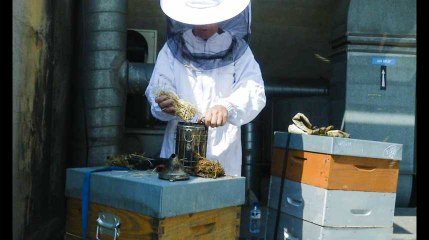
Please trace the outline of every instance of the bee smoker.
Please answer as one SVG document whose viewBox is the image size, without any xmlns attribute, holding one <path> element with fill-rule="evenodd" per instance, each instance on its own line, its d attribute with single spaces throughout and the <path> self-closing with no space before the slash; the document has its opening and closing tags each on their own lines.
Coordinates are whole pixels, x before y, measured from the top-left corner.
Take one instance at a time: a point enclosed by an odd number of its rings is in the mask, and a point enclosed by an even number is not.
<svg viewBox="0 0 429 240">
<path fill-rule="evenodd" d="M 207 141 L 207 134 L 208 130 L 204 124 L 196 123 L 189 123 L 181 122 L 177 124 L 175 152 L 177 153 L 171 155 L 167 169 L 159 173 L 159 178 L 171 181 L 189 179 L 189 175 L 194 175 L 194 169 L 198 161 L 202 157 L 206 157 Z"/>
<path fill-rule="evenodd" d="M 192 174 L 194 173 L 194 169 L 198 161 L 201 157 L 205 158 L 206 156 L 207 145 L 208 129 L 204 124 L 200 123 L 196 123 L 180 122 L 177 126 L 175 152 L 187 173 Z"/>
</svg>

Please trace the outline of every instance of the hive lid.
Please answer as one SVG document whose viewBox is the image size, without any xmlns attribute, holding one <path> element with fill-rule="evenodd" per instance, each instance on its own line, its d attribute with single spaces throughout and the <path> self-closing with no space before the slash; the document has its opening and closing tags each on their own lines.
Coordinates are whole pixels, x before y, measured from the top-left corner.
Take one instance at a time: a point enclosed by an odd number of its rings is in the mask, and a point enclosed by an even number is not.
<svg viewBox="0 0 429 240">
<path fill-rule="evenodd" d="M 112 171 L 108 172 L 96 172 L 91 174 L 90 183 L 90 202 L 106 205 L 115 208 L 127 210 L 158 218 L 172 217 L 179 215 L 211 210 L 244 204 L 245 200 L 245 178 L 226 176 L 215 179 L 209 179 L 191 176 L 189 180 L 172 182 L 159 179 L 157 173 L 146 171 Z M 65 196 L 81 199 L 84 176 L 86 172 L 97 167 L 90 168 L 68 168 L 66 172 L 66 183 Z"/>
<path fill-rule="evenodd" d="M 293 134 L 286 132 L 275 131 L 274 134 L 274 142 L 273 147 L 281 148 L 285 148 L 287 136 L 290 135 L 290 142 L 289 149 L 292 149 L 305 151 L 335 155 L 350 156 L 361 157 L 376 158 L 394 160 L 402 160 L 402 152 L 403 146 L 402 144 L 358 139 L 333 137 L 313 135 Z"/>
</svg>

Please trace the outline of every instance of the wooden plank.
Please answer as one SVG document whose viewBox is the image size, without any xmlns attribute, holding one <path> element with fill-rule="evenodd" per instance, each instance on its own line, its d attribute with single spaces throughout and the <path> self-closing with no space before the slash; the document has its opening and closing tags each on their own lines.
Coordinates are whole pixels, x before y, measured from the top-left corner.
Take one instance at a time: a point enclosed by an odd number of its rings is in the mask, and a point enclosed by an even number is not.
<svg viewBox="0 0 429 240">
<path fill-rule="evenodd" d="M 314 153 L 295 150 L 289 150 L 287 163 L 286 174 L 286 178 L 298 182 L 308 183 L 308 184 L 324 188 L 328 188 L 328 183 L 330 175 L 330 163 L 331 159 L 329 155 L 319 154 Z"/>
<path fill-rule="evenodd" d="M 79 236 L 66 232 L 64 238 L 64 240 L 79 240 L 83 239 L 81 235 Z"/>
<path fill-rule="evenodd" d="M 300 182 L 314 186 L 332 190 L 368 191 L 371 192 L 396 192 L 399 170 L 399 161 L 374 158 L 368 158 L 349 156 L 342 156 L 325 154 L 295 150 L 289 150 L 286 171 L 286 178 L 293 181 Z M 273 176 L 281 177 L 281 169 L 285 150 L 281 148 L 273 148 L 273 158 L 271 172 Z"/>
<path fill-rule="evenodd" d="M 358 191 L 383 192 L 396 192 L 399 172 L 399 161 L 395 161 L 383 159 L 365 158 L 346 156 L 333 156 L 333 161 L 331 165 L 329 182 L 328 189 L 338 189 Z"/>
<path fill-rule="evenodd" d="M 76 2 L 65 0 L 55 1 L 39 0 L 37 1 L 13 1 L 13 16 L 12 20 L 13 32 L 13 80 L 12 96 L 13 100 L 12 141 L 13 160 L 12 165 L 12 184 L 13 217 L 12 231 L 13 239 L 58 239 L 64 229 L 64 214 L 65 203 L 62 199 L 64 192 L 65 169 L 68 164 L 69 152 L 78 151 L 71 147 L 75 142 L 69 138 L 75 120 L 70 110 L 73 106 L 71 100 L 74 71 L 75 61 L 78 51 L 74 51 Z"/>
<path fill-rule="evenodd" d="M 235 206 L 196 213 L 161 219 L 154 218 L 125 210 L 112 208 L 104 205 L 91 203 L 89 209 L 88 239 L 95 239 L 97 213 L 102 210 L 116 215 L 121 219 L 120 232 L 120 240 L 144 239 L 173 240 L 197 239 L 199 240 L 212 239 L 238 239 L 239 235 L 241 208 L 240 206 Z M 79 199 L 67 198 L 67 207 L 66 236 L 70 239 L 78 239 L 82 237 L 81 224 L 81 202 Z"/>
<path fill-rule="evenodd" d="M 192 214 L 188 214 L 170 218 L 167 218 L 160 221 L 160 229 L 161 227 L 160 239 L 165 240 L 175 240 L 198 239 L 204 240 L 207 239 L 235 239 L 239 237 L 239 233 L 241 210 L 240 206 L 235 206 L 213 210 Z"/>
<path fill-rule="evenodd" d="M 329 158 L 313 159 L 319 156 L 312 153 L 295 150 L 289 150 L 287 163 L 286 170 L 286 178 L 298 182 L 302 182 L 307 183 L 314 186 L 325 188 L 328 186 L 329 167 Z M 282 163 L 284 160 L 285 149 L 281 148 L 273 148 L 273 162 L 272 166 L 271 175 L 282 177 L 282 169 L 283 165 Z M 312 158 L 311 161 L 304 160 L 308 158 Z"/>
</svg>

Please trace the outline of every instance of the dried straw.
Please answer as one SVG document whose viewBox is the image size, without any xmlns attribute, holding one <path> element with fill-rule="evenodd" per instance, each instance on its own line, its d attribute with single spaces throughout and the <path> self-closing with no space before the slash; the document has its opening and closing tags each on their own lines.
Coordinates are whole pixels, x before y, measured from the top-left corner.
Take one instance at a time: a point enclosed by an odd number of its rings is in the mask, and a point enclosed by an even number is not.
<svg viewBox="0 0 429 240">
<path fill-rule="evenodd" d="M 214 161 L 202 158 L 198 162 L 194 170 L 196 175 L 201 177 L 208 178 L 216 178 L 225 175 L 225 171 L 221 165 L 218 161 Z"/>
<path fill-rule="evenodd" d="M 183 100 L 178 98 L 174 93 L 167 91 L 161 90 L 157 93 L 157 97 L 164 95 L 172 99 L 173 101 L 173 105 L 176 110 L 176 115 L 182 119 L 187 122 L 191 121 L 195 114 L 198 112 L 196 108 L 191 104 Z"/>
</svg>

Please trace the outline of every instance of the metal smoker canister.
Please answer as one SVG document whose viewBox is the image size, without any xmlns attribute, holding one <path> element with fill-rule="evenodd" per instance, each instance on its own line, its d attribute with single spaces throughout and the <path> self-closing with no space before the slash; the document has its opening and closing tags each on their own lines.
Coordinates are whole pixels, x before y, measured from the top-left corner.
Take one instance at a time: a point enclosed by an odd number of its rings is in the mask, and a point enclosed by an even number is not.
<svg viewBox="0 0 429 240">
<path fill-rule="evenodd" d="M 176 137 L 176 141 L 175 152 L 183 166 L 188 173 L 194 173 L 194 168 L 198 161 L 198 156 L 206 158 L 207 142 L 207 136 L 208 130 L 204 124 L 197 123 L 193 123 L 179 122 L 177 126 Z"/>
</svg>

